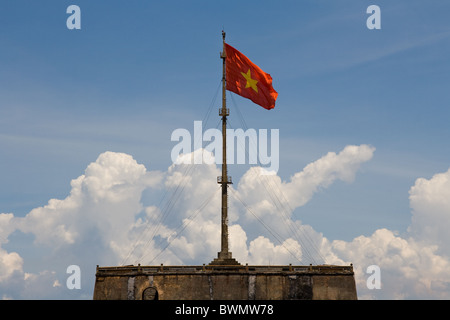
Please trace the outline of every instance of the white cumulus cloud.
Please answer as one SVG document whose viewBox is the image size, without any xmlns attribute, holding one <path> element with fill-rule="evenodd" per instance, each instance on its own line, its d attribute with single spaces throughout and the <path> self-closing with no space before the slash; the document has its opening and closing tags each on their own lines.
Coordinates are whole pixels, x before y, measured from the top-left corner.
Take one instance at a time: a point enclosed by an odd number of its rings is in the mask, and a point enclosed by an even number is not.
<svg viewBox="0 0 450 320">
<path fill-rule="evenodd" d="M 353 262 L 356 267 L 356 272 L 360 298 L 409 299 L 450 299 L 450 291 L 450 237 L 447 230 L 450 224 L 450 171 L 434 175 L 431 179 L 419 178 L 410 189 L 410 205 L 412 209 L 411 223 L 406 234 L 401 236 L 395 232 L 384 228 L 377 230 L 370 236 L 358 236 L 350 242 L 336 240 L 332 242 L 330 250 L 334 256 L 349 262 Z M 365 282 L 368 276 L 366 270 L 369 265 L 375 265 L 380 266 L 382 290 L 368 290 Z"/>
<path fill-rule="evenodd" d="M 83 298 L 91 299 L 96 265 L 140 264 L 193 264 L 210 263 L 220 249 L 220 185 L 215 181 L 221 170 L 214 164 L 191 165 L 174 163 L 166 172 L 150 171 L 127 154 L 106 151 L 94 162 L 88 165 L 84 173 L 72 181 L 70 194 L 64 199 L 51 199 L 46 206 L 33 209 L 25 217 L 16 217 L 11 213 L 0 213 L 0 292 L 3 298 L 71 298 L 75 294 L 63 286 L 67 277 L 65 267 L 74 264 L 80 265 L 83 272 Z M 384 228 L 374 231 L 372 235 L 355 237 L 352 241 L 330 240 L 310 226 L 292 218 L 293 210 L 307 203 L 318 191 L 326 188 L 337 180 L 352 182 L 361 165 L 372 158 L 375 148 L 367 145 L 346 147 L 338 153 L 330 152 L 293 175 L 288 181 L 283 181 L 277 174 L 263 175 L 260 167 L 252 167 L 242 176 L 238 183 L 230 186 L 230 248 L 235 258 L 242 263 L 257 264 L 280 264 L 304 262 L 314 260 L 331 264 L 354 264 L 359 298 L 449 298 L 450 292 L 448 234 L 445 227 L 449 225 L 450 172 L 438 174 L 430 179 L 418 179 L 410 191 L 412 214 L 411 224 L 405 236 Z M 32 235 L 35 242 L 28 244 L 28 250 L 9 252 L 5 248 L 14 232 Z M 369 290 L 366 285 L 367 267 L 374 264 L 380 266 L 382 286 L 381 290 Z M 42 259 L 29 255 L 30 251 L 42 252 Z"/>
</svg>

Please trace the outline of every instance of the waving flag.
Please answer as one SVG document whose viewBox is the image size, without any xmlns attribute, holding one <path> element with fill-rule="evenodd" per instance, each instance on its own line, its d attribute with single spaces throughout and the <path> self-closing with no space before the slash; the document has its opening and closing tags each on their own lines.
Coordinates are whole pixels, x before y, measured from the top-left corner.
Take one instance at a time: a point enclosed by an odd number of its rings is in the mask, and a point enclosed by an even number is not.
<svg viewBox="0 0 450 320">
<path fill-rule="evenodd" d="M 231 46 L 225 43 L 226 61 L 226 89 L 250 100 L 266 109 L 274 109 L 278 94 L 272 86 L 272 77 L 252 62 L 243 54 Z"/>
</svg>

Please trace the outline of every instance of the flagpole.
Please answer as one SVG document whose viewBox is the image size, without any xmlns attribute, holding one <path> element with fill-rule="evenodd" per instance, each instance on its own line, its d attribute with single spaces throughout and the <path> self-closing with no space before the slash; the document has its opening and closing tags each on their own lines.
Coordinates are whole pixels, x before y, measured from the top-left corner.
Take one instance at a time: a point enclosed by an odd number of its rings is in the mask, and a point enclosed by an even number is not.
<svg viewBox="0 0 450 320">
<path fill-rule="evenodd" d="M 222 189 L 222 194 L 221 227 L 221 251 L 219 254 L 219 259 L 223 260 L 231 258 L 229 251 L 228 238 L 228 198 L 227 194 L 228 180 L 226 156 L 226 128 L 227 116 L 229 115 L 229 111 L 226 107 L 226 62 L 225 39 L 226 33 L 222 30 L 223 46 L 223 51 L 221 55 L 223 62 L 222 87 L 222 108 L 219 114 L 222 118 L 222 136 L 223 140 L 222 147 L 222 175 L 220 181 Z"/>
<path fill-rule="evenodd" d="M 214 260 L 211 264 L 239 264 L 236 260 L 232 258 L 232 254 L 229 250 L 228 218 L 228 196 L 227 192 L 228 184 L 232 183 L 231 179 L 228 175 L 227 169 L 226 148 L 226 129 L 227 117 L 229 114 L 229 110 L 226 106 L 226 58 L 225 37 L 226 33 L 222 30 L 223 46 L 223 51 L 221 55 L 223 62 L 222 89 L 222 107 L 219 111 L 219 115 L 222 119 L 222 137 L 223 141 L 222 146 L 222 175 L 218 177 L 217 181 L 221 186 L 222 191 L 221 194 L 221 250 L 218 254 L 218 258 Z"/>
</svg>

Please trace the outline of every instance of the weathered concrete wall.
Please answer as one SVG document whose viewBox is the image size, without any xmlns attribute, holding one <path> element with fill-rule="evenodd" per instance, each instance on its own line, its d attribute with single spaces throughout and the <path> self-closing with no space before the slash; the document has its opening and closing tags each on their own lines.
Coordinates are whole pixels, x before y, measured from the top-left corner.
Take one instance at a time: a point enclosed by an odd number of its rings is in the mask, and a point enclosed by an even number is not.
<svg viewBox="0 0 450 320">
<path fill-rule="evenodd" d="M 306 269 L 302 266 L 301 271 L 296 271 L 292 266 L 285 266 L 278 269 L 271 269 L 255 267 L 247 268 L 212 269 L 198 268 L 193 270 L 181 269 L 173 270 L 169 268 L 165 270 L 149 269 L 132 267 L 113 268 L 98 268 L 94 292 L 94 300 L 139 300 L 144 299 L 144 290 L 151 289 L 149 297 L 164 300 L 277 300 L 326 299 L 330 300 L 341 299 L 357 299 L 355 282 L 352 269 Z"/>
<path fill-rule="evenodd" d="M 335 275 L 318 275 L 312 276 L 313 300 L 356 300 L 357 298 L 355 281 L 353 276 L 341 275 L 333 274 Z"/>
</svg>

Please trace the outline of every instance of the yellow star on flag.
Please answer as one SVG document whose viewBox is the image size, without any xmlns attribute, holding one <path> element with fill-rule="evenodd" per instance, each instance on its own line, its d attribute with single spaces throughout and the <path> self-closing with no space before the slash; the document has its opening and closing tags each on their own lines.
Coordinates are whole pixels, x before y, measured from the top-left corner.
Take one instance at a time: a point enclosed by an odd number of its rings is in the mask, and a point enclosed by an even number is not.
<svg viewBox="0 0 450 320">
<path fill-rule="evenodd" d="M 242 75 L 246 80 L 247 81 L 245 89 L 251 87 L 255 92 L 259 92 L 256 84 L 259 82 L 256 80 L 251 78 L 251 71 L 249 68 L 247 73 L 241 72 Z"/>
</svg>

